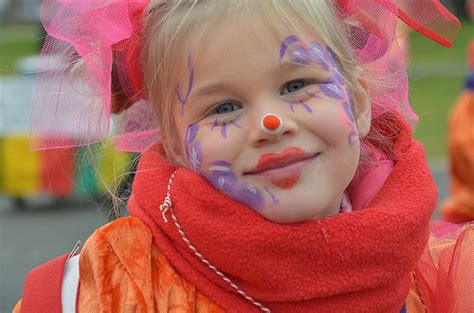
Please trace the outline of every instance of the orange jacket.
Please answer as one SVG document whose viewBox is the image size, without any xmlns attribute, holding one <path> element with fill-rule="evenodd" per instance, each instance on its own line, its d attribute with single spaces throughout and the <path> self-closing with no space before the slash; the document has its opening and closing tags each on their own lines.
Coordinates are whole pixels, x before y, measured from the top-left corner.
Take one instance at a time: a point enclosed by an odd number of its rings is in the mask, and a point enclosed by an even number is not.
<svg viewBox="0 0 474 313">
<path fill-rule="evenodd" d="M 87 240 L 82 250 L 79 263 L 80 279 L 77 307 L 78 312 L 175 312 L 218 313 L 225 311 L 201 293 L 178 273 L 174 269 L 171 265 L 152 242 L 152 235 L 148 228 L 137 218 L 128 217 L 119 219 L 100 228 Z M 407 301 L 407 312 L 412 313 L 425 312 L 416 291 L 414 280 Z M 12 312 L 21 313 L 21 299 Z"/>
</svg>

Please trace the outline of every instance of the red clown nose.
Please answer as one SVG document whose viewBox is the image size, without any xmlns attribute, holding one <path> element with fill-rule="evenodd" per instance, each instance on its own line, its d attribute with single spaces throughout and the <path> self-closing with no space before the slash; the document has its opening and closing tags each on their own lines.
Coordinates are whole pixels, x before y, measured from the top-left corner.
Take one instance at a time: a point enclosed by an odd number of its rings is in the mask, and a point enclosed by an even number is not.
<svg viewBox="0 0 474 313">
<path fill-rule="evenodd" d="M 261 122 L 261 126 L 262 130 L 269 134 L 274 135 L 280 135 L 283 128 L 283 123 L 281 119 L 276 115 L 271 113 L 267 113 L 262 119 Z"/>
</svg>

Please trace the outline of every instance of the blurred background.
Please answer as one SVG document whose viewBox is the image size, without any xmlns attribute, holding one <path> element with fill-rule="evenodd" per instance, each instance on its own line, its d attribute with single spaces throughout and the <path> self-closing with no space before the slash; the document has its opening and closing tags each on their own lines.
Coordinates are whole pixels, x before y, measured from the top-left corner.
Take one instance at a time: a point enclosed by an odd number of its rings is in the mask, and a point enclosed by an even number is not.
<svg viewBox="0 0 474 313">
<path fill-rule="evenodd" d="M 0 312 L 9 312 L 21 295 L 25 274 L 32 268 L 56 256 L 69 252 L 78 240 L 84 241 L 96 228 L 110 221 L 112 202 L 107 195 L 107 189 L 127 197 L 132 175 L 128 175 L 133 155 L 114 152 L 109 141 L 100 143 L 89 149 L 83 148 L 52 152 L 31 152 L 28 148 L 28 128 L 32 93 L 34 89 L 36 60 L 45 34 L 39 23 L 39 10 L 40 0 L 0 0 Z M 441 1 L 460 18 L 463 27 L 452 49 L 446 49 L 414 33 L 405 44 L 409 56 L 410 94 L 411 103 L 421 119 L 414 136 L 423 142 L 440 192 L 440 202 L 448 195 L 449 189 L 447 146 L 448 115 L 462 88 L 464 80 L 469 71 L 467 60 L 468 42 L 474 38 L 474 24 L 468 16 L 466 0 Z M 124 215 L 123 205 L 119 205 Z M 439 217 L 438 211 L 433 218 Z"/>
</svg>

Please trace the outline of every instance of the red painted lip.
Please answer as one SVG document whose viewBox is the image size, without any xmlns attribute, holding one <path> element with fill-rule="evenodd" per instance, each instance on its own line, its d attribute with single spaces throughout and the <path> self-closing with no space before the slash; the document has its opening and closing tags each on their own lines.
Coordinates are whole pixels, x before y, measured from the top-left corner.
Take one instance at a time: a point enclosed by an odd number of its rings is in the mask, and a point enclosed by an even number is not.
<svg viewBox="0 0 474 313">
<path fill-rule="evenodd" d="M 286 148 L 282 153 L 269 153 L 262 155 L 259 159 L 256 167 L 248 172 L 244 172 L 244 175 L 248 174 L 265 177 L 268 180 L 274 185 L 284 190 L 291 189 L 297 184 L 300 179 L 302 169 L 313 159 L 319 155 L 319 153 L 312 154 L 306 153 L 303 149 L 296 147 Z"/>
<path fill-rule="evenodd" d="M 266 171 L 270 170 L 284 167 L 292 164 L 298 162 L 305 160 L 310 159 L 316 156 L 318 154 L 310 154 L 305 152 L 302 148 L 296 147 L 291 147 L 286 149 L 280 153 L 269 153 L 262 155 L 259 159 L 256 167 L 248 171 L 244 172 L 244 174 L 260 174 Z"/>
</svg>

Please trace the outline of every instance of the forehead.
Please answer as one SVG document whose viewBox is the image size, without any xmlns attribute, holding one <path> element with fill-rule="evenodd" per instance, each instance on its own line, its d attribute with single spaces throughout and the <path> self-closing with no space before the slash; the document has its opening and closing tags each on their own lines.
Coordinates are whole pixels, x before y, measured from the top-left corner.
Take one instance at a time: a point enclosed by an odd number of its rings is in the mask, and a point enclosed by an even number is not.
<svg viewBox="0 0 474 313">
<path fill-rule="evenodd" d="M 281 62 L 282 45 L 287 45 L 286 51 L 290 51 L 294 46 L 307 44 L 313 41 L 325 46 L 317 36 L 309 33 L 297 34 L 277 22 L 270 25 L 266 20 L 255 18 L 251 20 L 245 17 L 237 17 L 231 20 L 223 20 L 215 24 L 202 36 L 194 36 L 192 31 L 189 36 L 190 39 L 182 50 L 188 55 L 181 55 L 181 67 L 183 72 L 187 72 L 187 57 L 191 56 L 193 68 L 197 77 L 204 78 L 221 74 L 227 75 L 231 72 L 237 75 L 245 73 L 250 69 L 261 69 L 265 67 L 279 67 Z M 300 41 L 288 43 L 283 40 L 289 36 L 297 37 Z"/>
</svg>

